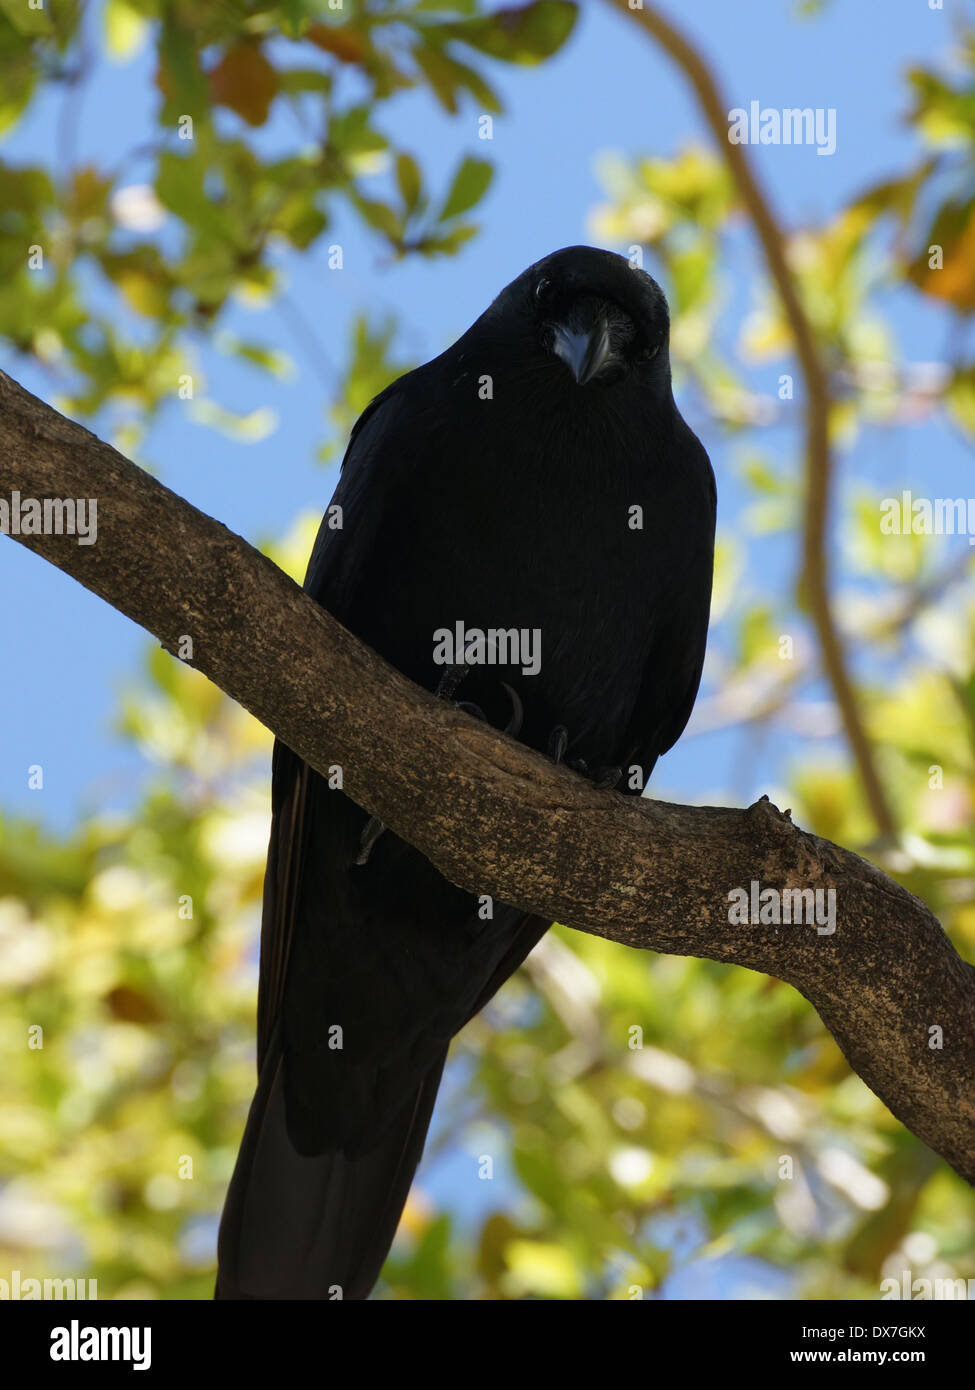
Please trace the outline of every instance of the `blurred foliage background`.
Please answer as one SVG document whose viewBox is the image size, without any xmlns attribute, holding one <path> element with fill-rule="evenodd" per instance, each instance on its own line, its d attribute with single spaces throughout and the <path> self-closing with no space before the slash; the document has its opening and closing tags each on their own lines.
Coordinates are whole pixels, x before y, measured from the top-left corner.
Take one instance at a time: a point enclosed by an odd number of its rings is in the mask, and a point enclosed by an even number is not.
<svg viewBox="0 0 975 1390">
<path fill-rule="evenodd" d="M 456 1044 L 435 1132 L 378 1295 L 398 1298 L 877 1297 L 884 1276 L 975 1277 L 975 1198 L 968 1187 L 897 1122 L 848 1067 L 809 1005 L 780 982 L 706 961 L 651 957 L 558 928 Z M 410 85 L 429 88 L 449 122 L 461 106 L 496 114 L 499 65 L 546 63 L 572 36 L 575 6 L 556 0 L 489 12 L 473 1 L 331 6 L 311 0 L 105 0 L 97 43 L 117 58 L 148 44 L 155 52 L 159 137 L 113 169 L 73 161 L 70 103 L 58 147 L 31 165 L 0 159 L 0 335 L 18 353 L 51 371 L 58 406 L 81 420 L 117 401 L 126 407 L 114 441 L 136 454 L 149 420 L 190 373 L 201 418 L 250 438 L 261 429 L 260 411 L 232 419 L 202 381 L 198 346 L 206 341 L 270 374 L 285 366 L 261 341 L 232 338 L 220 324 L 230 296 L 275 296 L 274 245 L 324 245 L 340 203 L 392 259 L 456 254 L 477 231 L 477 208 L 492 179 L 491 160 L 466 156 L 444 176 L 384 129 L 383 104 Z M 257 930 L 268 817 L 269 735 L 201 678 L 156 649 L 120 703 L 119 729 L 155 767 L 141 803 L 125 814 L 96 811 L 64 836 L 0 812 L 0 1272 L 97 1278 L 100 1297 L 209 1298 L 212 1289 L 216 1222 L 252 1090 Z M 975 26 L 958 24 L 951 71 L 915 70 L 904 77 L 919 158 L 829 219 L 784 232 L 788 261 L 829 376 L 832 466 L 850 482 L 829 532 L 841 576 L 831 597 L 842 639 L 864 656 L 856 698 L 899 834 L 879 840 L 852 760 L 807 759 L 774 774 L 802 824 L 880 861 L 938 912 L 963 955 L 975 947 L 975 848 L 971 833 L 975 740 L 975 621 L 971 549 L 960 544 L 947 567 L 934 537 L 880 535 L 878 494 L 854 481 L 861 432 L 938 414 L 970 442 L 975 434 L 975 365 L 964 332 L 975 306 Z M 735 441 L 749 505 L 722 521 L 709 667 L 695 728 L 742 726 L 757 759 L 770 726 L 802 733 L 837 721 L 830 701 L 810 697 L 822 672 L 816 642 L 796 591 L 770 592 L 748 563 L 749 538 L 776 535 L 798 556 L 807 501 L 801 454 L 774 435 L 785 399 L 754 391 L 748 372 L 757 361 L 796 374 L 791 333 L 771 284 L 757 270 L 748 311 L 729 328 L 725 249 L 745 220 L 739 191 L 719 150 L 695 144 L 672 156 L 606 157 L 590 237 L 622 251 L 638 246 L 670 295 L 678 391 Z M 0 0 L 0 131 L 16 128 L 45 86 L 72 92 L 91 79 L 94 57 L 74 4 Z M 334 462 L 351 422 L 375 392 L 411 364 L 396 357 L 394 331 L 362 313 L 320 448 Z M 940 305 L 946 327 L 944 361 L 920 366 L 901 358 L 884 307 L 901 286 Z M 300 579 L 318 516 L 266 545 L 274 560 Z M 271 108 L 284 102 L 296 112 L 294 150 L 268 158 L 259 139 Z M 432 1195 L 425 1176 L 452 1153 L 463 1171 Z M 30 247 L 43 249 L 44 275 L 27 266 Z M 783 661 L 781 634 L 795 635 L 795 655 Z"/>
</svg>

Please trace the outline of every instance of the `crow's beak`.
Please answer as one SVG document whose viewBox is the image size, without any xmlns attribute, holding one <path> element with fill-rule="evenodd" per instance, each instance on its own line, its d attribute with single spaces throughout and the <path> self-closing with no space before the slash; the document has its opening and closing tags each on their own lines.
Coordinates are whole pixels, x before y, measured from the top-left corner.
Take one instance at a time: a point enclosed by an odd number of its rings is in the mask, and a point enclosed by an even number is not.
<svg viewBox="0 0 975 1390">
<path fill-rule="evenodd" d="M 554 340 L 552 351 L 569 367 L 578 385 L 584 385 L 599 373 L 613 356 L 608 325 L 605 318 L 601 318 L 587 331 L 577 331 L 557 323 L 553 325 Z"/>
</svg>

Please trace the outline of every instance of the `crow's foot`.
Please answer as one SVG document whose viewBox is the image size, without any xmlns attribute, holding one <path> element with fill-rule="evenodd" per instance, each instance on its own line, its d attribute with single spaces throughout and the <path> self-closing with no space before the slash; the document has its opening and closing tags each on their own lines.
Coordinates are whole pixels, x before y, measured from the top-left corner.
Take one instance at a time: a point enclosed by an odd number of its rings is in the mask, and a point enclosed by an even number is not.
<svg viewBox="0 0 975 1390">
<path fill-rule="evenodd" d="M 452 701 L 453 696 L 469 673 L 471 668 L 466 664 L 447 666 L 434 693 L 439 698 L 451 701 L 464 712 L 483 722 L 490 722 L 482 707 L 471 701 Z M 359 851 L 354 862 L 360 866 L 368 863 L 373 847 L 384 832 L 385 827 L 377 817 L 370 817 L 360 834 Z M 503 731 L 515 738 L 520 731 L 523 720 L 523 706 L 517 692 L 503 680 L 500 684 L 508 695 L 513 710 Z"/>
<path fill-rule="evenodd" d="M 617 786 L 622 777 L 622 768 L 618 766 L 603 766 L 591 769 L 584 759 L 565 759 L 565 765 L 583 776 L 592 783 L 595 789 L 611 789 Z M 553 729 L 549 737 L 548 746 L 548 755 L 557 764 L 562 764 L 569 741 L 567 726 L 559 724 Z"/>
<path fill-rule="evenodd" d="M 596 790 L 613 789 L 617 786 L 623 776 L 623 769 L 619 766 L 602 766 L 590 769 L 584 759 L 569 760 L 567 765 L 591 782 Z"/>
</svg>

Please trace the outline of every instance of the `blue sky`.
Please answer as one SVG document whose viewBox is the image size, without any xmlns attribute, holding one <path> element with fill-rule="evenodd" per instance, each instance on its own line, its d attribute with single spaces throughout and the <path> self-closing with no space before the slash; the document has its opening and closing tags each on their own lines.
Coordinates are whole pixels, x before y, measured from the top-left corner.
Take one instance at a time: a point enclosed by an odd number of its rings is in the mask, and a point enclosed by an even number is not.
<svg viewBox="0 0 975 1390">
<path fill-rule="evenodd" d="M 497 179 L 479 212 L 484 232 L 455 259 L 387 264 L 378 245 L 347 218 L 325 239 L 343 243 L 346 263 L 340 274 L 327 270 L 324 251 L 282 260 L 290 290 L 329 359 L 313 365 L 280 312 L 234 309 L 225 323 L 230 330 L 278 346 L 295 358 L 297 375 L 280 383 L 210 351 L 203 356 L 210 394 L 232 410 L 272 407 L 280 421 L 274 433 L 256 445 L 240 444 L 194 422 L 178 402 L 167 409 L 152 431 L 143 457 L 174 490 L 253 541 L 284 530 L 302 512 L 324 510 L 337 474 L 315 462 L 329 402 L 322 380 L 344 359 L 352 317 L 363 310 L 400 321 L 399 354 L 418 360 L 434 355 L 464 330 L 500 288 L 532 261 L 559 246 L 590 239 L 588 219 L 603 195 L 594 169 L 600 153 L 672 155 L 690 141 L 708 142 L 692 98 L 671 65 L 627 20 L 595 0 L 585 0 L 581 22 L 565 51 L 540 69 L 493 69 L 507 108 L 488 147 L 478 140 L 474 107 L 451 121 L 423 95 L 403 94 L 381 112 L 380 125 L 418 155 L 434 186 L 443 188 L 462 153 L 486 154 L 497 162 Z M 786 223 L 819 222 L 861 188 L 908 164 L 915 139 L 902 120 L 909 99 L 902 74 L 912 63 L 935 63 L 949 52 L 955 2 L 933 12 L 924 0 L 890 0 L 882 6 L 835 0 L 818 17 L 802 22 L 786 0 L 752 0 L 744 7 L 721 0 L 697 0 L 693 6 L 667 5 L 702 45 L 720 74 L 729 105 L 836 107 L 838 151 L 826 159 L 807 147 L 754 147 L 751 153 L 764 185 Z M 13 541 L 0 537 L 0 646 L 8 678 L 0 684 L 0 806 L 66 829 L 91 808 L 134 802 L 152 770 L 112 732 L 118 693 L 132 681 L 150 639 L 134 625 Z M 795 748 L 783 734 L 769 734 L 757 755 L 735 734 L 685 738 L 654 777 L 657 794 L 738 802 L 781 785 Z M 971 471 L 971 455 L 945 427 L 935 423 L 895 432 L 867 432 L 843 470 L 892 493 L 907 485 L 931 495 L 957 495 Z M 147 54 L 122 67 L 104 63 L 78 112 L 75 157 L 108 164 L 150 135 L 157 96 Z M 938 359 L 944 340 L 944 316 L 903 290 L 885 304 L 904 352 L 916 362 Z M 3 158 L 24 162 L 51 157 L 60 99 L 48 98 L 4 143 Z M 743 495 L 734 471 L 735 448 L 714 425 L 691 415 L 712 456 L 719 483 L 719 524 L 731 529 Z M 732 341 L 749 300 L 756 256 L 748 236 L 738 236 L 729 249 L 727 339 Z M 467 1203 L 494 1201 L 495 1194 L 469 1179 L 469 1156 L 453 1151 L 425 1175 L 435 1190 L 462 1192 Z M 792 549 L 772 540 L 756 551 L 748 583 L 760 591 L 778 592 L 792 579 Z M 52 381 L 0 347 L 0 365 L 40 395 L 52 399 Z M 783 458 L 798 459 L 799 431 L 785 426 L 762 440 Z M 716 1277 L 717 1290 L 747 1278 L 768 1286 L 772 1274 L 746 1264 Z M 701 1273 L 671 1283 L 670 1296 L 702 1295 Z M 44 792 L 28 791 L 27 766 L 45 766 Z M 755 372 L 754 384 L 770 393 L 781 366 Z M 286 133 L 273 126 L 260 137 L 272 144 Z M 84 422 L 106 434 L 110 420 Z M 146 177 L 135 164 L 130 181 Z"/>
<path fill-rule="evenodd" d="M 588 3 L 564 53 L 539 69 L 493 68 L 507 107 L 490 146 L 478 140 L 473 106 L 451 121 L 426 96 L 406 93 L 383 109 L 381 126 L 419 156 L 435 187 L 444 187 L 461 153 L 488 154 L 499 166 L 495 183 L 480 211 L 484 231 L 458 258 L 390 265 L 375 242 L 347 219 L 328 235 L 345 247 L 345 269 L 330 273 L 323 252 L 283 259 L 290 290 L 332 364 L 342 363 L 354 314 L 392 312 L 401 324 L 400 353 L 418 360 L 435 354 L 464 329 L 503 285 L 534 259 L 560 245 L 589 239 L 589 216 L 603 194 L 594 167 L 601 152 L 669 155 L 705 134 L 689 92 L 673 68 L 631 23 L 602 3 Z M 751 0 L 746 11 L 718 0 L 701 0 L 691 9 L 669 5 L 717 65 L 730 105 L 836 107 L 838 151 L 825 159 L 808 147 L 753 147 L 752 154 L 764 184 L 786 221 L 820 220 L 857 190 L 906 164 L 915 142 L 902 120 L 909 99 L 902 74 L 913 63 L 939 61 L 951 48 L 953 0 L 934 12 L 921 0 L 902 0 L 877 8 L 833 0 L 817 18 L 801 20 L 784 0 Z M 0 539 L 0 650 L 16 659 L 16 677 L 0 687 L 0 805 L 66 828 L 83 810 L 136 797 L 148 769 L 111 729 L 118 691 L 130 682 L 149 639 L 125 619 L 11 540 Z M 327 407 L 328 364 L 312 364 L 278 309 L 256 313 L 235 307 L 225 326 L 281 347 L 297 361 L 297 375 L 283 384 L 208 350 L 203 357 L 210 394 L 233 410 L 272 407 L 279 427 L 260 444 L 244 445 L 192 421 L 186 408 L 175 402 L 153 428 L 143 457 L 170 486 L 253 541 L 284 529 L 302 510 L 323 511 L 337 475 L 314 461 Z M 79 110 L 74 132 L 76 158 L 110 162 L 150 134 L 156 99 L 147 52 L 125 66 L 103 63 Z M 735 800 L 781 784 L 792 747 L 773 734 L 757 770 L 741 758 L 733 735 L 687 738 L 662 764 L 655 783 L 662 794 Z M 963 447 L 941 426 L 864 437 L 849 470 L 892 489 L 923 480 L 928 494 L 956 491 L 970 464 Z M 943 343 L 944 318 L 907 291 L 890 298 L 890 320 L 912 360 L 936 359 Z M 49 98 L 3 143 L 6 160 L 49 159 L 61 97 Z M 742 495 L 734 474 L 734 449 L 714 426 L 690 414 L 712 455 L 719 481 L 719 523 L 731 527 Z M 731 293 L 726 329 L 730 340 L 748 306 L 755 251 L 744 234 L 735 241 L 726 273 Z M 761 551 L 760 588 L 786 584 L 794 557 L 772 541 Z M 53 398 L 51 380 L 0 349 L 1 365 L 38 394 Z M 786 427 L 762 442 L 795 459 L 799 435 Z M 44 792 L 28 791 L 26 768 L 33 762 L 45 767 Z M 776 363 L 753 379 L 770 392 L 780 367 Z M 273 123 L 261 141 L 281 138 Z M 110 421 L 86 421 L 104 434 Z M 146 177 L 134 164 L 131 181 Z"/>
</svg>

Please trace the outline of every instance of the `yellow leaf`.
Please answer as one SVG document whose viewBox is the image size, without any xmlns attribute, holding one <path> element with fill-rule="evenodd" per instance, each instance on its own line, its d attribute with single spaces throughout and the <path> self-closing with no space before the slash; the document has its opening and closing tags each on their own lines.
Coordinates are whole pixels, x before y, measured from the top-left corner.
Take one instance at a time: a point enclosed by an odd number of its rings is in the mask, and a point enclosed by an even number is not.
<svg viewBox="0 0 975 1390">
<path fill-rule="evenodd" d="M 571 1253 L 561 1245 L 516 1239 L 508 1245 L 505 1253 L 513 1283 L 521 1290 L 543 1296 L 570 1299 L 579 1297 L 583 1288 L 577 1264 Z"/>
<path fill-rule="evenodd" d="M 143 46 L 150 26 L 145 17 L 122 0 L 107 0 L 104 15 L 105 41 L 109 57 L 118 62 L 129 62 Z"/>
</svg>

